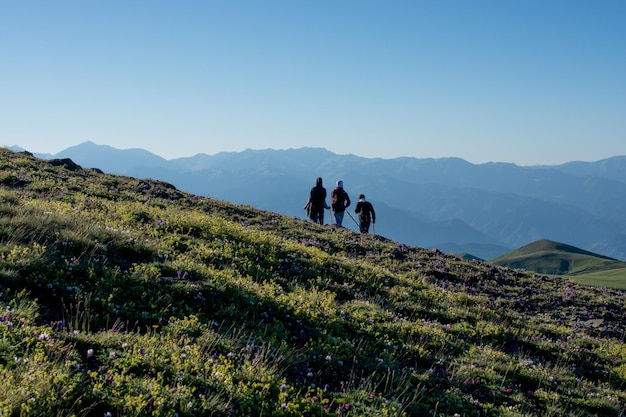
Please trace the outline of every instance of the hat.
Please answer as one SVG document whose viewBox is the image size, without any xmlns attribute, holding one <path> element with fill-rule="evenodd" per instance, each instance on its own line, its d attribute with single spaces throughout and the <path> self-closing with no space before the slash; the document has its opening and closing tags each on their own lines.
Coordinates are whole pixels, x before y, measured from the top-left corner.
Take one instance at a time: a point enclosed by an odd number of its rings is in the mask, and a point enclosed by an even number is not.
<svg viewBox="0 0 626 417">
<path fill-rule="evenodd" d="M 364 194 L 360 194 L 359 197 L 359 199 L 364 199 L 365 198 Z"/>
<path fill-rule="evenodd" d="M 338 187 L 344 188 L 343 187 L 343 182 L 342 180 L 338 180 L 336 184 L 337 186 Z"/>
</svg>

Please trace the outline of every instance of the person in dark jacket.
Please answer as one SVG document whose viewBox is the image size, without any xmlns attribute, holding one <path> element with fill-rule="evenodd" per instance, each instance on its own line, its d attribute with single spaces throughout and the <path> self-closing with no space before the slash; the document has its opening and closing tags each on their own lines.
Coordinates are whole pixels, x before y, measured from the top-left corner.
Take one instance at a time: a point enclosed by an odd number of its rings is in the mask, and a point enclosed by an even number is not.
<svg viewBox="0 0 626 417">
<path fill-rule="evenodd" d="M 341 227 L 344 216 L 345 209 L 350 206 L 351 202 L 347 192 L 343 189 L 343 181 L 339 180 L 336 184 L 336 188 L 331 191 L 331 205 L 334 215 L 337 227 Z"/>
<path fill-rule="evenodd" d="M 374 209 L 371 203 L 366 200 L 364 194 L 359 194 L 359 200 L 355 208 L 355 213 L 359 214 L 360 228 L 361 233 L 368 233 L 369 231 L 370 223 L 375 224 L 376 217 Z"/>
<path fill-rule="evenodd" d="M 309 198 L 305 207 L 310 220 L 316 223 L 324 224 L 324 210 L 330 207 L 326 203 L 326 199 L 327 193 L 325 189 L 322 184 L 322 178 L 318 177 L 316 180 L 316 185 L 311 188 Z"/>
</svg>

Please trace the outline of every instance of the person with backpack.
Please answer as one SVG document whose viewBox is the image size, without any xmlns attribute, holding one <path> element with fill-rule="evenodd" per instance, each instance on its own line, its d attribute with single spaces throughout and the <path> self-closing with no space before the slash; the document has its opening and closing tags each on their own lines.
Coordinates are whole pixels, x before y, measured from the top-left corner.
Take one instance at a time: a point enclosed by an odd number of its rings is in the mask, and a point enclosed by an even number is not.
<svg viewBox="0 0 626 417">
<path fill-rule="evenodd" d="M 366 201 L 364 194 L 359 194 L 359 200 L 355 208 L 355 213 L 359 214 L 360 228 L 361 233 L 368 233 L 369 231 L 370 223 L 375 224 L 376 217 L 374 209 L 372 204 L 368 201 Z"/>
<path fill-rule="evenodd" d="M 336 186 L 331 192 L 331 206 L 333 211 L 337 226 L 342 228 L 342 223 L 344 216 L 346 208 L 350 206 L 351 202 L 347 192 L 343 189 L 343 180 L 338 180 Z"/>
<path fill-rule="evenodd" d="M 324 224 L 324 210 L 330 208 L 326 203 L 326 199 L 327 193 L 325 189 L 322 184 L 322 178 L 318 177 L 316 180 L 316 185 L 311 188 L 309 198 L 304 208 L 307 210 L 307 213 L 311 221 L 315 223 Z"/>
</svg>

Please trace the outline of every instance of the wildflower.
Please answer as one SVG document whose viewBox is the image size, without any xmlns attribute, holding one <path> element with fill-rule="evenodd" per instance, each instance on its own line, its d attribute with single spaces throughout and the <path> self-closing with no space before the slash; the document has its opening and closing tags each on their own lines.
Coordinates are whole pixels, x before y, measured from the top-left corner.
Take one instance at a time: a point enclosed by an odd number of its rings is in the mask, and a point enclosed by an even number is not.
<svg viewBox="0 0 626 417">
<path fill-rule="evenodd" d="M 287 387 L 287 385 L 285 384 L 281 384 L 280 387 L 280 391 L 284 391 L 282 392 L 286 391 Z"/>
<path fill-rule="evenodd" d="M 40 339 L 38 340 L 48 340 L 49 338 L 49 334 L 44 332 L 45 333 L 41 333 L 38 338 Z"/>
<path fill-rule="evenodd" d="M 327 355 L 325 359 L 326 359 L 327 362 L 330 362 L 332 359 L 333 358 L 329 355 Z"/>
<path fill-rule="evenodd" d="M 94 356 L 94 350 L 92 349 L 88 349 L 87 352 L 87 358 L 89 358 L 93 356 Z"/>
<path fill-rule="evenodd" d="M 104 417 L 112 417 L 112 413 L 110 412 L 105 412 L 104 415 Z"/>
</svg>

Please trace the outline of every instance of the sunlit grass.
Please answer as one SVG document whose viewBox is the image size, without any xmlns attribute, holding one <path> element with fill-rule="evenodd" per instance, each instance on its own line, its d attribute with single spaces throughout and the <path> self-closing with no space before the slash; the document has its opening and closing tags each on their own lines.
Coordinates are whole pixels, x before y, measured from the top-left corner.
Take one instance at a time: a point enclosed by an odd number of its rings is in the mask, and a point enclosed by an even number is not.
<svg viewBox="0 0 626 417">
<path fill-rule="evenodd" d="M 622 268 L 618 269 L 615 269 L 590 273 L 568 276 L 569 279 L 581 284 L 614 288 L 624 290 L 626 290 L 626 268 Z"/>
</svg>

